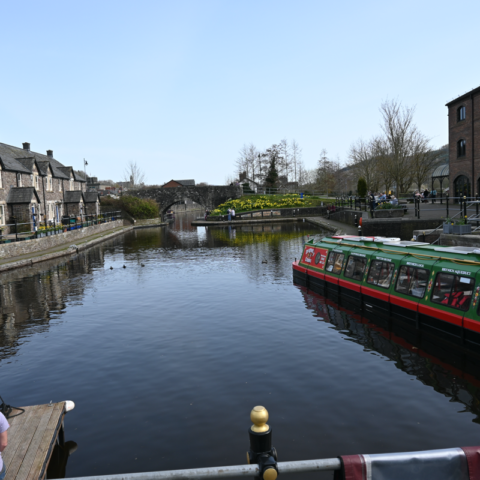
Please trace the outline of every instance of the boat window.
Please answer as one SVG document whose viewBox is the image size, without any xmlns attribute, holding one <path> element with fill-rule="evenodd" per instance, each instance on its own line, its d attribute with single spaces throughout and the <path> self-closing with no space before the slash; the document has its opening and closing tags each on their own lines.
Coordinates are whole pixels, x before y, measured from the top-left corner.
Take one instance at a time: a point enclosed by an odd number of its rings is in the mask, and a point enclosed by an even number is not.
<svg viewBox="0 0 480 480">
<path fill-rule="evenodd" d="M 474 279 L 457 275 L 443 273 L 439 273 L 436 277 L 433 291 L 431 299 L 434 303 L 445 305 L 465 311 L 469 308 L 473 292 L 474 283 Z"/>
<path fill-rule="evenodd" d="M 326 271 L 331 272 L 335 274 L 340 274 L 341 272 L 344 258 L 344 254 L 331 251 L 329 255 L 327 263 Z"/>
<path fill-rule="evenodd" d="M 428 270 L 404 265 L 400 267 L 396 289 L 397 292 L 407 295 L 409 295 L 420 298 L 424 297 L 426 286 L 428 282 L 429 272 Z"/>
<path fill-rule="evenodd" d="M 367 282 L 368 283 L 379 286 L 383 288 L 389 288 L 391 280 L 394 270 L 394 265 L 393 263 L 376 260 L 374 260 L 371 265 L 368 277 Z"/>
<path fill-rule="evenodd" d="M 345 277 L 354 279 L 360 281 L 362 280 L 365 271 L 366 263 L 366 258 L 353 255 L 350 255 L 348 259 L 347 265 L 345 269 Z"/>
</svg>

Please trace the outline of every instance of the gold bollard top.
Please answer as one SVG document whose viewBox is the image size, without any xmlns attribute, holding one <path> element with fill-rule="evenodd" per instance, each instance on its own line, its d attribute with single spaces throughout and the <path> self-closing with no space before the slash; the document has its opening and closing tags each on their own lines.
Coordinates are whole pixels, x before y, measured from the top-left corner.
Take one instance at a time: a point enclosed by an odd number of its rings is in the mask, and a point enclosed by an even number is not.
<svg viewBox="0 0 480 480">
<path fill-rule="evenodd" d="M 269 418 L 268 412 L 265 407 L 261 406 L 255 406 L 252 410 L 250 414 L 250 418 L 253 423 L 251 429 L 253 432 L 260 433 L 268 431 L 270 427 L 266 423 Z"/>
<path fill-rule="evenodd" d="M 263 479 L 266 480 L 276 480 L 276 479 L 278 475 L 277 471 L 273 468 L 269 468 L 264 472 L 263 477 Z"/>
</svg>

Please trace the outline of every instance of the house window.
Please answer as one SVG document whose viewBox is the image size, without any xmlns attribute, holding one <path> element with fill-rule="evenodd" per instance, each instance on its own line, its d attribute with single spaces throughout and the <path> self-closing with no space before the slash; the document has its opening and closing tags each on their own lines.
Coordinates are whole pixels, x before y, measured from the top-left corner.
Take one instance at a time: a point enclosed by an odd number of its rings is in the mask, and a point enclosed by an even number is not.
<svg viewBox="0 0 480 480">
<path fill-rule="evenodd" d="M 409 295 L 420 298 L 424 297 L 429 275 L 429 271 L 425 269 L 408 266 L 405 265 L 400 268 L 397 284 L 395 289 L 396 291 L 405 295 Z"/>
<path fill-rule="evenodd" d="M 70 181 L 70 189 L 71 191 L 74 190 L 74 182 L 72 178 Z"/>
<path fill-rule="evenodd" d="M 39 176 L 37 176 L 39 175 L 35 176 L 35 187 L 38 191 L 39 187 Z"/>
<path fill-rule="evenodd" d="M 5 205 L 0 205 L 0 225 L 5 225 Z"/>
<path fill-rule="evenodd" d="M 59 192 L 63 191 L 62 190 L 62 180 L 59 179 L 58 182 L 59 188 Z"/>
<path fill-rule="evenodd" d="M 22 187 L 22 181 L 21 174 L 19 173 L 17 173 L 17 185 L 18 187 Z"/>
<path fill-rule="evenodd" d="M 34 184 L 34 178 L 33 174 L 30 175 L 32 187 Z"/>
<path fill-rule="evenodd" d="M 466 107 L 464 106 L 462 106 L 457 109 L 457 121 L 461 121 L 465 120 L 466 116 Z"/>
<path fill-rule="evenodd" d="M 0 165 L 0 188 L 3 188 L 2 177 L 2 169 Z"/>
<path fill-rule="evenodd" d="M 461 157 L 466 155 L 466 141 L 463 139 L 462 139 L 457 142 L 457 157 Z"/>
</svg>

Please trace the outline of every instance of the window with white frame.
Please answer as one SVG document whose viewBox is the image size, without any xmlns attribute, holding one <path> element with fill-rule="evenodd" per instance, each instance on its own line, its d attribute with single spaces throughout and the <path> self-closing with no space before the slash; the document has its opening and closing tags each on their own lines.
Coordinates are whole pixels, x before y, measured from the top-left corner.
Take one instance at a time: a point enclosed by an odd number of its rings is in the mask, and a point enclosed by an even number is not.
<svg viewBox="0 0 480 480">
<path fill-rule="evenodd" d="M 60 179 L 58 179 L 58 191 L 61 192 L 62 190 L 62 180 Z"/>
<path fill-rule="evenodd" d="M 17 173 L 17 185 L 18 187 L 22 187 L 22 181 L 21 174 L 19 173 Z"/>
<path fill-rule="evenodd" d="M 0 188 L 3 188 L 2 177 L 2 169 L 0 165 Z"/>
<path fill-rule="evenodd" d="M 32 187 L 34 184 L 34 177 L 32 173 L 30 176 Z"/>
<path fill-rule="evenodd" d="M 5 225 L 5 205 L 0 205 L 0 225 Z"/>
<path fill-rule="evenodd" d="M 73 191 L 74 189 L 74 180 L 72 179 L 70 179 L 70 190 Z"/>
<path fill-rule="evenodd" d="M 39 189 L 39 177 L 37 174 L 35 177 L 35 187 L 38 191 Z"/>
</svg>

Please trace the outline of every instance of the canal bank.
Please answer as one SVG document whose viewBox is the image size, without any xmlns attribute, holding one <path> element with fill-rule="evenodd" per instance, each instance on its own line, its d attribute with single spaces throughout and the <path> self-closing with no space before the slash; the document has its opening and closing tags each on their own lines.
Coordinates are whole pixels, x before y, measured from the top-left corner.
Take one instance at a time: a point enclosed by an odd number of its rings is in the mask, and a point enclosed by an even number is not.
<svg viewBox="0 0 480 480">
<path fill-rule="evenodd" d="M 31 240 L 22 242 L 18 242 L 18 251 L 20 254 L 0 259 L 0 272 L 6 271 L 26 266 L 64 256 L 72 255 L 119 235 L 134 229 L 132 225 L 126 226 L 123 225 L 123 221 L 118 221 L 119 224 L 108 230 L 101 230 L 87 236 L 79 237 L 70 236 L 64 241 L 49 248 L 38 249 L 34 245 L 31 249 L 26 245 L 20 245 L 30 242 L 37 242 L 45 239 Z M 21 246 L 26 253 L 21 254 Z M 9 244 L 2 248 L 12 245 L 16 247 L 16 244 Z M 51 238 L 56 237 L 46 237 L 45 240 Z"/>
</svg>

